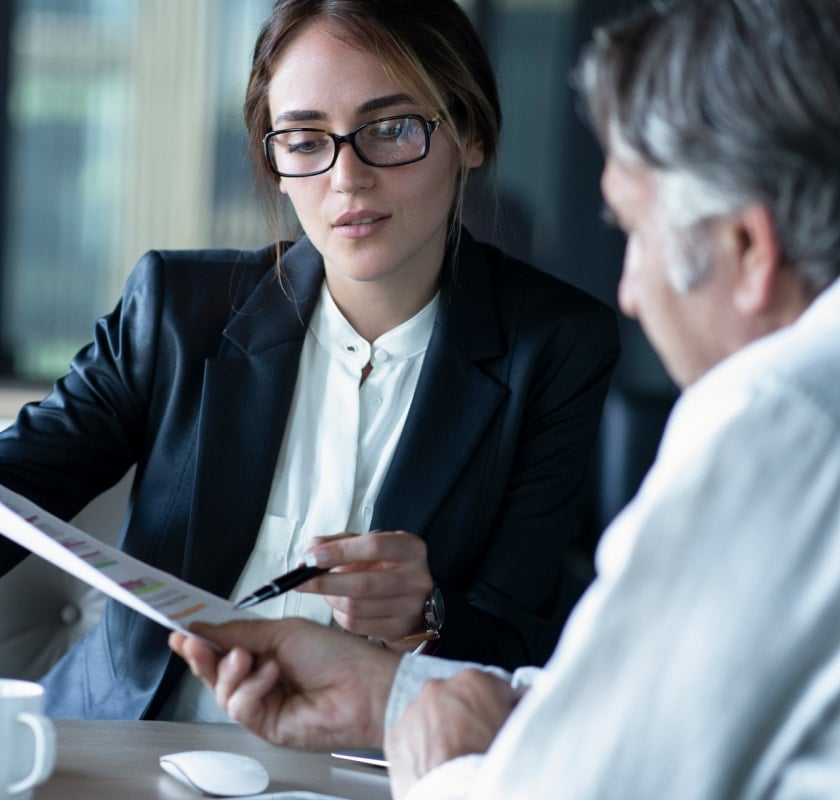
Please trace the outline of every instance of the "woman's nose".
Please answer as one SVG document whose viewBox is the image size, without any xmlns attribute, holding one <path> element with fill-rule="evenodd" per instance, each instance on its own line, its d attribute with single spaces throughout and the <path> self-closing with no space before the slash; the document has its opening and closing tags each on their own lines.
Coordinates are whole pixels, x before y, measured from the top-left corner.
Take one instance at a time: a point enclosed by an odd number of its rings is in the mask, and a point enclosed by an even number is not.
<svg viewBox="0 0 840 800">
<path fill-rule="evenodd" d="M 352 192 L 368 188 L 373 185 L 375 178 L 374 167 L 364 163 L 359 157 L 351 145 L 347 142 L 343 142 L 338 145 L 337 158 L 331 170 L 331 184 L 334 191 L 341 192 Z"/>
</svg>

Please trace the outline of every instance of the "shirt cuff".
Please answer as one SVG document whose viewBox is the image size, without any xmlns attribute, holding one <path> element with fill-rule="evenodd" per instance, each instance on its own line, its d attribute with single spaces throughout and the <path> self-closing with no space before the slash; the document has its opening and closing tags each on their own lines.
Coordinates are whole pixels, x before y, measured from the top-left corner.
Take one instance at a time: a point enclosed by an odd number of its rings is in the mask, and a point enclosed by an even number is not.
<svg viewBox="0 0 840 800">
<path fill-rule="evenodd" d="M 407 706 L 416 699 L 425 681 L 436 679 L 446 680 L 466 669 L 477 669 L 494 674 L 504 680 L 515 682 L 510 674 L 501 669 L 475 663 L 454 661 L 430 656 L 407 654 L 402 657 L 394 678 L 385 711 L 384 730 L 387 731 L 401 716 Z"/>
</svg>

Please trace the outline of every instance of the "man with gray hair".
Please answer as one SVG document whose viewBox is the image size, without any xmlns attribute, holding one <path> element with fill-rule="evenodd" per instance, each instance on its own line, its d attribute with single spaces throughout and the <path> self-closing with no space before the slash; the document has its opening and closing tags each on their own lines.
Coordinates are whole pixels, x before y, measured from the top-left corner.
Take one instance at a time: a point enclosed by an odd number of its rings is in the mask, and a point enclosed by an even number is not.
<svg viewBox="0 0 840 800">
<path fill-rule="evenodd" d="M 386 746 L 395 796 L 409 798 L 530 798 L 806 799 L 840 797 L 840 25 L 838 0 L 684 0 L 652 7 L 597 32 L 581 63 L 580 82 L 607 159 L 601 185 L 611 213 L 628 238 L 618 298 L 623 311 L 638 320 L 676 382 L 684 389 L 669 422 L 655 463 L 633 501 L 608 529 L 599 545 L 597 578 L 576 609 L 545 669 L 510 677 L 430 658 L 383 653 L 352 637 L 291 620 L 200 629 L 229 652 L 222 658 L 196 640 L 173 634 L 172 643 L 236 720 L 273 742 L 305 747 Z"/>
</svg>

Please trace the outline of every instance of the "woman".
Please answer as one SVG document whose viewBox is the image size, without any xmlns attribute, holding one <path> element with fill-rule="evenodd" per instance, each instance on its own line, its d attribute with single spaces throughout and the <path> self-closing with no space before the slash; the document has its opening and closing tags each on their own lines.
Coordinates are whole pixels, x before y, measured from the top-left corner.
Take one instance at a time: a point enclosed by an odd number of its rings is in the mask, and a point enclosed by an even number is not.
<svg viewBox="0 0 840 800">
<path fill-rule="evenodd" d="M 501 116 L 492 71 L 475 32 L 455 0 L 279 0 L 258 38 L 244 112 L 260 176 L 270 192 L 288 197 L 306 235 L 254 253 L 223 251 L 148 253 L 136 267 L 114 312 L 99 322 L 94 339 L 43 403 L 23 410 L 15 426 L 0 438 L 0 481 L 67 518 L 134 464 L 138 466 L 122 546 L 134 555 L 222 596 L 241 597 L 303 559 L 330 569 L 297 592 L 256 607 L 267 615 L 301 614 L 403 650 L 429 638 L 440 655 L 513 666 L 546 658 L 578 588 L 565 579 L 563 567 L 609 375 L 617 354 L 612 312 L 579 291 L 474 241 L 458 222 L 467 174 L 495 157 Z M 204 718 L 206 704 L 179 659 L 171 660 L 164 630 L 111 603 L 102 622 L 45 677 L 51 715 Z M 6 547 L 4 568 L 23 555 Z"/>
</svg>

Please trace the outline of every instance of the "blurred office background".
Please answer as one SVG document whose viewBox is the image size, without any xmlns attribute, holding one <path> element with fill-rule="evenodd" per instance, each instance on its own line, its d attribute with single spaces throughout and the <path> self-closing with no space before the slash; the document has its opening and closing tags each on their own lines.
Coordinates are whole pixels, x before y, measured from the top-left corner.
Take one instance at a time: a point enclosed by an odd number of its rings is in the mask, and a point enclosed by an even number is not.
<svg viewBox="0 0 840 800">
<path fill-rule="evenodd" d="M 0 6 L 0 92 L 4 113 L 0 121 L 0 383 L 13 398 L 39 394 L 66 369 L 72 354 L 89 339 L 93 321 L 113 307 L 128 272 L 144 251 L 151 248 L 256 247 L 267 242 L 266 228 L 252 190 L 241 107 L 254 39 L 272 0 L 5 0 Z M 624 5 L 620 0 L 463 0 L 481 32 L 497 69 L 505 119 L 496 187 L 474 187 L 466 215 L 476 232 L 542 268 L 586 289 L 613 305 L 623 242 L 600 223 L 599 150 L 578 114 L 569 78 L 577 53 L 593 24 Z M 608 404 L 593 491 L 591 529 L 597 533 L 631 494 L 651 457 L 675 392 L 635 324 L 621 320 L 624 353 Z"/>
</svg>

